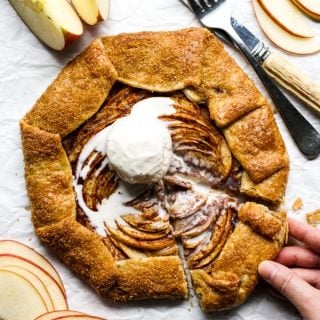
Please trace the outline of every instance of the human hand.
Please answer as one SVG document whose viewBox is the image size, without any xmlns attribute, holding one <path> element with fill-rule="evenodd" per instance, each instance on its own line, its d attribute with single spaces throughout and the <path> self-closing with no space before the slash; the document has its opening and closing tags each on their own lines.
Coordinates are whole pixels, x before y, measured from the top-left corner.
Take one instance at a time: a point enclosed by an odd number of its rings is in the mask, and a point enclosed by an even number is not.
<svg viewBox="0 0 320 320">
<path fill-rule="evenodd" d="M 285 296 L 294 304 L 301 314 L 304 319 L 313 320 L 320 320 L 320 231 L 308 225 L 293 219 L 288 219 L 289 223 L 289 232 L 292 237 L 304 243 L 307 247 L 295 246 L 284 247 L 279 254 L 275 262 L 271 261 L 265 261 L 261 263 L 258 270 L 262 278 L 269 282 L 272 286 Z"/>
</svg>

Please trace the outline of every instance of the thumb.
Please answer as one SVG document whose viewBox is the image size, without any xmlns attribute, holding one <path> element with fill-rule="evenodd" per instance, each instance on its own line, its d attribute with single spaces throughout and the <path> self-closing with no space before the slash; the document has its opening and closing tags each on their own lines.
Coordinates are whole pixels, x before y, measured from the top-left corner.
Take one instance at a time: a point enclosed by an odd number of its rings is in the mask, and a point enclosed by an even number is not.
<svg viewBox="0 0 320 320">
<path fill-rule="evenodd" d="M 285 296 L 295 305 L 302 315 L 308 314 L 308 306 L 313 299 L 315 295 L 316 290 L 301 278 L 293 271 L 282 265 L 272 261 L 263 261 L 259 266 L 258 270 L 262 278 L 269 282 L 272 286 Z"/>
</svg>

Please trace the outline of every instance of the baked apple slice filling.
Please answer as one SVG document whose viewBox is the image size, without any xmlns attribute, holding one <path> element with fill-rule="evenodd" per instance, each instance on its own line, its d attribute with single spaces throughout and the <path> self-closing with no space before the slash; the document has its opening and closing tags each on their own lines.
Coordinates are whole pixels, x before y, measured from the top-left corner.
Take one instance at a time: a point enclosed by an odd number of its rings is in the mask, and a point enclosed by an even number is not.
<svg viewBox="0 0 320 320">
<path fill-rule="evenodd" d="M 208 267 L 218 255 L 232 230 L 239 205 L 238 201 L 225 192 L 237 192 L 241 175 L 241 168 L 233 160 L 227 145 L 221 134 L 210 122 L 209 117 L 196 105 L 177 92 L 165 98 L 171 101 L 171 109 L 161 110 L 157 116 L 169 132 L 172 142 L 172 152 L 169 165 L 164 176 L 152 183 L 128 183 L 119 177 L 109 160 L 106 143 L 110 133 L 110 128 L 117 120 L 138 112 L 136 106 L 142 101 L 152 98 L 150 92 L 127 87 L 121 87 L 116 89 L 98 113 L 71 136 L 64 140 L 64 144 L 73 168 L 75 194 L 76 192 L 78 220 L 88 228 L 95 231 L 104 238 L 104 242 L 116 260 L 144 258 L 158 256 L 178 255 L 177 242 L 181 242 L 188 267 L 192 269 Z M 152 112 L 145 107 L 144 113 Z"/>
<path fill-rule="evenodd" d="M 168 212 L 173 221 L 173 230 L 175 237 L 180 237 L 182 240 L 184 251 L 189 268 L 198 268 L 208 266 L 217 256 L 221 250 L 232 230 L 236 221 L 236 217 L 239 205 L 238 200 L 218 191 L 211 189 L 207 186 L 207 190 L 202 184 L 199 191 L 191 191 L 190 189 L 186 191 L 171 191 L 168 196 L 169 199 L 174 199 L 168 207 Z M 186 214 L 170 214 L 172 212 L 185 212 L 184 207 L 192 201 L 194 202 L 189 206 L 190 211 Z M 204 202 L 195 210 L 192 204 L 196 204 L 200 199 Z M 199 190 L 199 183 L 194 182 L 194 188 Z"/>
</svg>

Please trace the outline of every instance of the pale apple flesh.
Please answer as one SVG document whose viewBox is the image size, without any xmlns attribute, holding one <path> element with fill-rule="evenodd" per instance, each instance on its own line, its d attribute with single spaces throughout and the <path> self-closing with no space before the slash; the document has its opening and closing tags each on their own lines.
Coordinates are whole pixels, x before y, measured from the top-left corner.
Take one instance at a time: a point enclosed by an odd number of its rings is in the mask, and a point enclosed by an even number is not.
<svg viewBox="0 0 320 320">
<path fill-rule="evenodd" d="M 99 19 L 102 20 L 106 20 L 108 16 L 109 12 L 109 0 L 96 0 L 97 2 L 99 14 Z"/>
<path fill-rule="evenodd" d="M 31 261 L 44 270 L 49 273 L 49 274 L 59 285 L 62 291 L 65 293 L 64 285 L 59 275 L 56 270 L 49 261 L 37 252 L 31 248 L 19 242 L 11 240 L 0 240 L 0 255 L 4 254 L 8 254 L 21 257 L 27 259 L 27 261 Z"/>
<path fill-rule="evenodd" d="M 72 316 L 60 317 L 53 320 L 106 320 L 102 318 L 93 317 L 93 316 L 84 315 L 82 316 Z"/>
<path fill-rule="evenodd" d="M 53 302 L 47 289 L 43 282 L 34 274 L 31 272 L 23 268 L 17 266 L 11 265 L 7 266 L 4 266 L 0 268 L 0 270 L 9 271 L 13 272 L 29 281 L 34 287 L 40 295 L 45 303 L 46 307 L 48 311 L 53 311 L 55 310 Z"/>
<path fill-rule="evenodd" d="M 72 3 L 79 15 L 83 21 L 90 25 L 94 25 L 100 21 L 104 20 L 108 17 L 109 7 L 109 0 L 71 0 Z"/>
<path fill-rule="evenodd" d="M 307 14 L 312 18 L 316 20 L 320 20 L 320 1 L 310 0 L 293 0 L 294 3 Z"/>
<path fill-rule="evenodd" d="M 79 18 L 67 0 L 9 0 L 11 4 L 24 22 L 37 37 L 48 46 L 56 50 L 61 50 L 73 40 L 79 37 L 83 32 L 83 27 Z"/>
<path fill-rule="evenodd" d="M 99 14 L 98 12 L 98 8 L 97 4 L 95 0 L 71 0 L 73 5 L 75 8 L 77 12 L 83 21 L 90 25 L 93 25 L 97 23 Z"/>
<path fill-rule="evenodd" d="M 257 0 L 261 6 L 265 11 L 277 24 L 288 32 L 296 36 L 307 38 L 313 37 L 314 33 L 308 24 L 307 18 L 301 12 L 292 2 L 291 0 Z"/>
<path fill-rule="evenodd" d="M 8 254 L 0 254 L 0 268 L 10 266 L 16 266 L 27 270 L 37 276 L 44 284 L 50 296 L 55 310 L 63 310 L 68 308 L 66 297 L 64 292 L 56 281 L 46 270 L 39 266 L 35 263 L 22 257 L 17 256 Z"/>
<path fill-rule="evenodd" d="M 40 316 L 33 320 L 57 320 L 66 319 L 71 320 L 75 319 L 86 320 L 105 320 L 105 319 L 98 317 L 92 316 L 79 312 L 68 310 L 64 310 L 66 311 L 59 311 L 51 312 L 44 314 Z"/>
<path fill-rule="evenodd" d="M 76 316 L 85 315 L 85 314 L 80 312 L 68 310 L 58 310 L 60 311 L 55 311 L 46 313 L 41 315 L 35 319 L 33 320 L 54 320 L 61 317 L 72 316 Z"/>
<path fill-rule="evenodd" d="M 11 271 L 0 270 L 0 319 L 11 320 L 31 320 L 48 311 L 42 298 L 33 285 L 27 280 L 21 276 Z"/>
<path fill-rule="evenodd" d="M 294 36 L 284 30 L 274 22 L 262 8 L 259 4 L 257 0 L 252 0 L 253 6 L 258 22 L 262 29 L 269 39 L 282 49 L 291 53 L 304 55 L 308 54 L 312 54 L 320 51 L 320 41 L 315 38 L 303 38 Z"/>
</svg>

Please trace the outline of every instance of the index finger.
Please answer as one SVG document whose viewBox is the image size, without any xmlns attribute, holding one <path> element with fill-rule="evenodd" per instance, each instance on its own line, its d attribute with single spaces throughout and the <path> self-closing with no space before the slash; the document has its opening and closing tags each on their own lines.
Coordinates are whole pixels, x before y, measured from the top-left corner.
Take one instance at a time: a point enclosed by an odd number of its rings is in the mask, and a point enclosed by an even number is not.
<svg viewBox="0 0 320 320">
<path fill-rule="evenodd" d="M 304 243 L 313 250 L 319 253 L 320 253 L 320 231 L 317 229 L 304 223 L 303 223 L 291 218 L 288 218 L 289 230 L 290 235 L 296 239 Z"/>
</svg>

